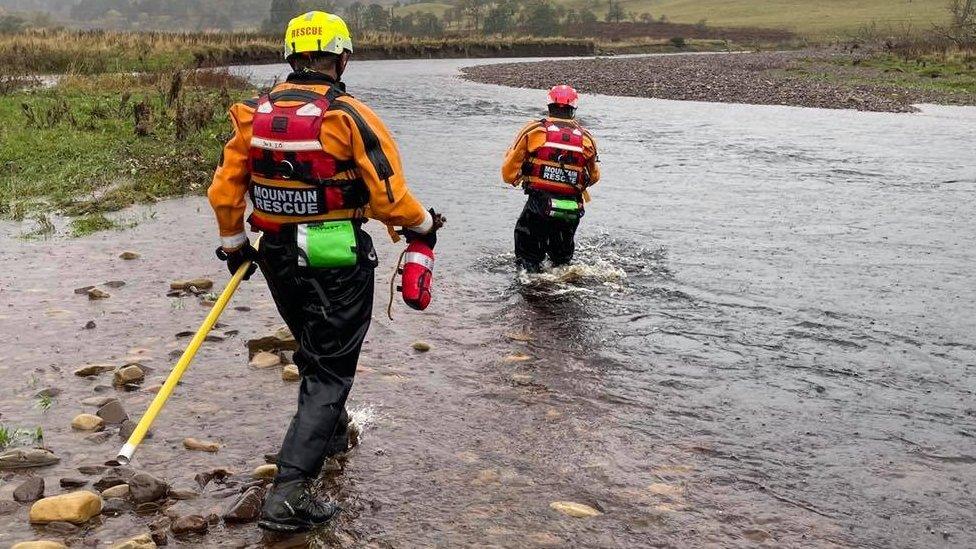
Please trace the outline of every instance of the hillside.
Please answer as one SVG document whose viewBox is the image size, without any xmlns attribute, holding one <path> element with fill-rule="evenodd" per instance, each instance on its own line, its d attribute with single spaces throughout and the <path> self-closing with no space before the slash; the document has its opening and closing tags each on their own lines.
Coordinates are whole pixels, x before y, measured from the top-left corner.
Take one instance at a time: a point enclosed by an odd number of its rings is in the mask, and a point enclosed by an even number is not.
<svg viewBox="0 0 976 549">
<path fill-rule="evenodd" d="M 873 23 L 883 27 L 908 25 L 925 28 L 946 19 L 946 0 L 820 0 L 813 2 L 805 0 L 622 0 L 621 4 L 625 12 L 637 14 L 649 13 L 656 19 L 665 16 L 671 22 L 695 24 L 704 19 L 712 26 L 776 28 L 790 30 L 800 34 L 817 36 L 850 33 Z M 552 0 L 556 3 L 572 9 L 590 9 L 602 20 L 610 4 L 605 0 Z M 413 11 L 429 10 L 439 15 L 446 9 L 445 2 L 413 4 L 404 8 Z"/>
</svg>

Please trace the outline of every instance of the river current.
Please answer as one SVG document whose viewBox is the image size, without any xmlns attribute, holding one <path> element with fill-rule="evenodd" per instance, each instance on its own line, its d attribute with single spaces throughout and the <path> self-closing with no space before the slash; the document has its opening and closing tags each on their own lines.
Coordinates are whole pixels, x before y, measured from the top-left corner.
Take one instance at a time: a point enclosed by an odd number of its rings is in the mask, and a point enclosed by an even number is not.
<svg viewBox="0 0 976 549">
<path fill-rule="evenodd" d="M 353 61 L 345 78 L 350 92 L 374 108 L 396 134 L 412 189 L 450 220 L 438 243 L 433 307 L 421 314 L 397 304 L 392 322 L 385 315 L 390 273 L 401 246 L 389 244 L 379 224 L 368 224 L 380 253 L 374 320 L 350 403 L 365 428 L 361 443 L 324 486 L 346 508 L 334 531 L 314 543 L 378 547 L 976 547 L 976 217 L 976 109 L 925 106 L 915 115 L 584 96 L 578 113 L 598 141 L 603 173 L 579 232 L 576 266 L 528 278 L 513 273 L 512 230 L 525 196 L 500 182 L 501 158 L 522 124 L 543 114 L 544 92 L 471 83 L 458 79 L 458 67 L 491 61 Z M 196 327 L 207 311 L 193 300 L 166 298 L 169 280 L 199 276 L 228 279 L 213 253 L 215 228 L 205 199 L 195 196 L 122 212 L 136 227 L 79 239 L 22 240 L 19 226 L 5 223 L 0 241 L 0 374 L 8 381 L 0 401 L 0 422 L 13 427 L 43 426 L 46 444 L 62 458 L 60 465 L 40 471 L 53 494 L 62 476 L 79 476 L 74 467 L 113 458 L 119 439 L 95 445 L 69 429 L 70 421 L 101 383 L 72 377 L 71 370 L 86 363 L 138 361 L 154 369 L 147 384 L 164 378 L 185 340 L 173 335 Z M 180 484 L 217 465 L 246 473 L 274 451 L 294 410 L 295 385 L 282 382 L 277 372 L 249 369 L 244 341 L 281 325 L 259 275 L 243 286 L 222 320 L 225 341 L 207 343 L 136 457 L 135 467 Z M 188 546 L 248 546 L 263 543 L 256 526 L 218 527 Z M 140 534 L 150 519 L 124 514 L 83 535 L 104 543 Z M 0 545 L 49 534 L 29 529 L 25 509 L 0 518 Z M 71 289 L 110 280 L 126 281 L 109 299 L 91 302 Z M 581 502 L 604 513 L 589 519 L 568 518 L 549 507 L 553 501 Z M 222 442 L 218 454 L 189 453 L 180 444 L 187 435 Z M 48 385 L 64 390 L 47 412 L 32 405 L 34 392 Z M 240 68 L 261 84 L 285 75 L 284 65 Z M 139 415 L 152 395 L 139 391 L 119 394 L 130 415 Z M 196 502 L 202 512 L 228 503 L 207 493 Z M 4 500 L 23 477 L 19 475 L 0 486 Z M 117 254 L 131 248 L 143 259 L 122 263 Z M 410 349 L 418 339 L 433 346 L 426 354 Z"/>
</svg>

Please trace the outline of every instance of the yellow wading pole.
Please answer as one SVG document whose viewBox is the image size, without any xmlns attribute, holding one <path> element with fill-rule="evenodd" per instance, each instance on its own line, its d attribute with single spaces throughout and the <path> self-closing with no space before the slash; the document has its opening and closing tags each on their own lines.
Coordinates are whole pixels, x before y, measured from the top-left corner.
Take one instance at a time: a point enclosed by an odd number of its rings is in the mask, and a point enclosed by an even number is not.
<svg viewBox="0 0 976 549">
<path fill-rule="evenodd" d="M 147 432 L 189 366 L 207 336 L 228 304 L 231 298 L 238 288 L 252 262 L 248 261 L 239 267 L 215 303 L 199 329 L 191 340 L 186 349 L 140 420 L 135 429 L 118 453 L 114 463 L 125 465 L 129 463 L 135 451 L 144 438 Z"/>
</svg>

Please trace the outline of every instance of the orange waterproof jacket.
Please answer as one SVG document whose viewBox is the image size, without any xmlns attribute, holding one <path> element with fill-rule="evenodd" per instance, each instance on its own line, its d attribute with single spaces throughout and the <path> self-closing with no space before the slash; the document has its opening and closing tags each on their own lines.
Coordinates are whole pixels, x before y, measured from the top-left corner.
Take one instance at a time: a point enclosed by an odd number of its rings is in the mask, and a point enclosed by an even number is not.
<svg viewBox="0 0 976 549">
<path fill-rule="evenodd" d="M 340 161 L 354 161 L 369 192 L 369 202 L 364 212 L 367 217 L 381 221 L 391 229 L 395 227 L 415 228 L 416 232 L 427 233 L 432 222 L 430 215 L 407 187 L 398 150 L 389 131 L 375 113 L 362 103 L 351 96 L 343 95 L 335 100 L 333 107 L 325 113 L 322 124 L 320 141 L 325 151 Z M 248 169 L 248 160 L 256 99 L 232 105 L 229 112 L 234 128 L 234 135 L 224 148 L 222 158 L 208 191 L 208 197 L 217 218 L 222 245 L 229 250 L 242 245 L 246 239 L 244 220 L 246 201 L 251 179 Z M 286 83 L 281 84 L 273 90 L 302 89 L 324 95 L 334 83 L 316 74 L 314 80 L 305 75 L 293 74 Z M 369 150 L 366 143 L 378 141 L 382 155 Z M 382 161 L 378 156 L 385 156 L 386 166 Z"/>
<path fill-rule="evenodd" d="M 532 154 L 544 145 L 547 139 L 546 124 L 541 120 L 536 120 L 525 125 L 518 134 L 514 143 L 507 153 L 502 168 L 502 177 L 505 182 L 514 186 L 522 185 L 523 173 L 523 166 Z M 589 186 L 596 184 L 600 178 L 599 163 L 595 140 L 587 130 L 580 128 L 583 132 L 583 148 L 587 161 L 586 168 L 589 173 Z M 565 119 L 550 117 L 545 121 L 552 120 L 563 122 L 572 122 Z M 582 193 L 585 201 L 590 201 L 589 193 L 585 191 Z"/>
</svg>

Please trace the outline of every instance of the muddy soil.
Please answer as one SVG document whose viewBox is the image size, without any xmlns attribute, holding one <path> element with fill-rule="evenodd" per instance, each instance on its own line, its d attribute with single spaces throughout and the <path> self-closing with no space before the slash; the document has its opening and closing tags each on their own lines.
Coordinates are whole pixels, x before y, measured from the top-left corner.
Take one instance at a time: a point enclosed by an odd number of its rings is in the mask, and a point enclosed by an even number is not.
<svg viewBox="0 0 976 549">
<path fill-rule="evenodd" d="M 361 62 L 349 68 L 349 90 L 376 108 L 398 136 L 408 178 L 424 202 L 446 211 L 451 223 L 439 242 L 434 305 L 422 315 L 399 307 L 392 322 L 384 316 L 390 270 L 399 250 L 376 224 L 367 224 L 380 248 L 376 310 L 350 404 L 367 423 L 362 442 L 323 487 L 347 509 L 333 528 L 308 540 L 312 546 L 434 547 L 967 547 L 976 545 L 974 486 L 976 459 L 976 292 L 971 273 L 976 257 L 976 170 L 970 158 L 975 109 L 925 106 L 919 115 L 900 115 L 587 96 L 580 114 L 600 144 L 604 175 L 581 227 L 576 267 L 531 278 L 513 275 L 510 239 L 524 197 L 498 182 L 502 154 L 523 122 L 541 115 L 543 93 L 461 81 L 458 61 Z M 204 276 L 222 283 L 228 278 L 213 256 L 213 222 L 204 198 L 187 198 L 123 212 L 137 227 L 79 239 L 23 240 L 16 236 L 30 227 L 3 223 L 0 241 L 0 375 L 0 422 L 11 427 L 44 427 L 44 442 L 62 462 L 33 472 L 46 478 L 49 494 L 59 493 L 58 479 L 83 476 L 75 468 L 114 457 L 121 439 L 93 444 L 68 426 L 86 397 L 108 392 L 137 417 L 152 397 L 146 390 L 99 389 L 109 378 L 79 379 L 71 371 L 84 364 L 139 362 L 152 369 L 143 388 L 161 381 L 185 343 L 177 334 L 195 328 L 207 311 L 196 298 L 166 298 L 170 280 Z M 207 342 L 132 465 L 180 486 L 215 466 L 247 474 L 276 449 L 294 407 L 296 385 L 281 380 L 280 371 L 248 368 L 245 342 L 281 324 L 258 275 L 240 289 L 218 332 L 226 339 Z M 70 539 L 76 547 L 122 540 L 144 532 L 154 516 L 103 517 L 70 536 L 28 526 L 26 505 L 0 517 L 0 546 L 35 538 Z M 254 525 L 215 525 L 205 537 L 169 541 L 176 546 L 256 547 L 268 544 Z M 549 507 L 556 500 L 586 504 L 603 514 L 573 519 Z M 107 299 L 90 300 L 73 289 L 121 279 Z M 188 436 L 222 443 L 216 454 L 186 451 L 181 442 Z M 191 504 L 206 511 L 229 503 L 210 489 Z M 37 392 L 51 386 L 62 390 L 48 411 L 35 405 Z M 0 485 L 2 501 L 30 474 L 18 471 Z M 271 80 L 284 69 L 279 66 L 248 69 L 257 80 Z M 419 339 L 432 345 L 426 354 L 410 348 Z M 124 249 L 141 253 L 136 261 L 117 258 Z"/>
<path fill-rule="evenodd" d="M 767 105 L 782 105 L 884 112 L 914 112 L 916 103 L 932 103 L 956 105 L 976 105 L 976 95 L 964 92 L 948 92 L 925 89 L 923 80 L 916 89 L 885 83 L 885 78 L 905 78 L 903 73 L 886 74 L 874 69 L 836 65 L 833 54 L 824 52 L 762 52 L 757 53 L 701 54 L 548 61 L 544 63 L 515 63 L 483 65 L 463 70 L 465 77 L 480 82 L 520 87 L 547 89 L 555 82 L 569 82 L 582 92 L 599 94 L 680 100 Z"/>
</svg>

